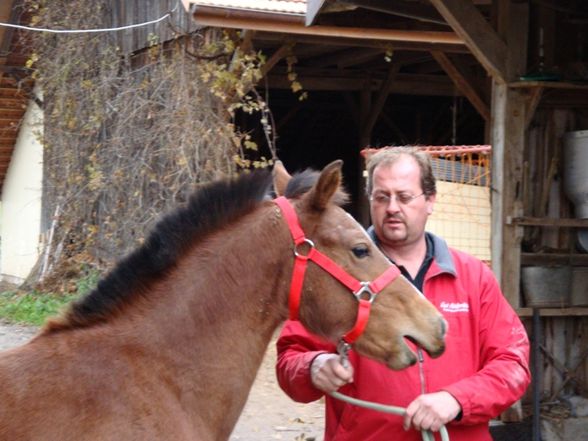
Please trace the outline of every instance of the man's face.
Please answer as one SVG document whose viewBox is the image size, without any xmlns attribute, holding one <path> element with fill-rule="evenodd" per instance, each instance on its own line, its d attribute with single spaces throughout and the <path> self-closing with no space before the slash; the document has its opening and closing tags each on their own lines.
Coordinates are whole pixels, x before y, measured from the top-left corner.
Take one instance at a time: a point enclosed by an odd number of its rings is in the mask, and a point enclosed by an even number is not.
<svg viewBox="0 0 588 441">
<path fill-rule="evenodd" d="M 433 211 L 435 196 L 425 196 L 421 187 L 420 178 L 420 169 L 417 163 L 412 157 L 403 155 L 398 160 L 391 164 L 381 164 L 376 167 L 373 174 L 373 188 L 370 197 L 370 213 L 377 237 L 384 246 L 395 247 L 410 245 L 419 241 L 423 237 L 427 218 Z"/>
</svg>

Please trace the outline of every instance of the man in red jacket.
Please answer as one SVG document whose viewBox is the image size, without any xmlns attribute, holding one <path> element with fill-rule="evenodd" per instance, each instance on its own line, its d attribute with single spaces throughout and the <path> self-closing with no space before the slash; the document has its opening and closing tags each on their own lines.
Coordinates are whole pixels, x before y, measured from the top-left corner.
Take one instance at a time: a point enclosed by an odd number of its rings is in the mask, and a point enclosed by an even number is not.
<svg viewBox="0 0 588 441">
<path fill-rule="evenodd" d="M 527 335 L 518 317 L 505 299 L 490 269 L 476 258 L 448 247 L 444 240 L 424 230 L 427 218 L 433 211 L 436 194 L 436 185 L 428 155 L 413 149 L 397 148 L 377 152 L 368 162 L 368 192 L 373 225 L 368 231 L 380 248 L 402 272 L 442 313 L 449 324 L 446 339 L 446 351 L 440 358 L 432 359 L 418 349 L 418 364 L 401 371 L 392 371 L 382 364 L 350 352 L 349 364 L 343 366 L 334 346 L 306 332 L 299 322 L 287 321 L 277 342 L 278 355 L 277 370 L 279 384 L 292 399 L 302 402 L 311 402 L 325 396 L 326 404 L 325 441 L 421 441 L 421 430 L 437 431 L 446 424 L 451 441 L 491 441 L 488 423 L 522 396 L 530 380 L 528 365 L 529 347 Z M 359 407 L 339 401 L 324 393 L 336 390 L 358 399 L 405 407 L 407 412 L 401 417 Z"/>
</svg>

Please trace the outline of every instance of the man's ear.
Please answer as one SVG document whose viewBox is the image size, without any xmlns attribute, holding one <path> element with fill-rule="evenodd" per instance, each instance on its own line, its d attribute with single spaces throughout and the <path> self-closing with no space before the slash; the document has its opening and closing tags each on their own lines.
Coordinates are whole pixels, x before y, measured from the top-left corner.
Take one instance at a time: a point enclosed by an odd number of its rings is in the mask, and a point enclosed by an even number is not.
<svg viewBox="0 0 588 441">
<path fill-rule="evenodd" d="M 278 160 L 274 162 L 273 175 L 273 180 L 274 190 L 277 196 L 284 196 L 287 185 L 291 178 L 291 176 L 286 170 L 282 162 Z"/>
<path fill-rule="evenodd" d="M 436 194 L 434 194 L 426 197 L 428 198 L 426 199 L 427 203 L 427 211 L 428 215 L 431 215 L 433 212 L 434 206 L 436 199 Z"/>
</svg>

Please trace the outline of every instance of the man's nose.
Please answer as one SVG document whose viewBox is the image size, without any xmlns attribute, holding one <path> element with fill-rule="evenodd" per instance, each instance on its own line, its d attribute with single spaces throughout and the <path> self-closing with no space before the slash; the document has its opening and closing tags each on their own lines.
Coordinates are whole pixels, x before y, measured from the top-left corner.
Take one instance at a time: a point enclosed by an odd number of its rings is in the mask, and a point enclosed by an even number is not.
<svg viewBox="0 0 588 441">
<path fill-rule="evenodd" d="M 388 202 L 386 209 L 386 211 L 394 213 L 400 211 L 400 204 L 399 204 L 395 195 L 391 195 Z"/>
</svg>

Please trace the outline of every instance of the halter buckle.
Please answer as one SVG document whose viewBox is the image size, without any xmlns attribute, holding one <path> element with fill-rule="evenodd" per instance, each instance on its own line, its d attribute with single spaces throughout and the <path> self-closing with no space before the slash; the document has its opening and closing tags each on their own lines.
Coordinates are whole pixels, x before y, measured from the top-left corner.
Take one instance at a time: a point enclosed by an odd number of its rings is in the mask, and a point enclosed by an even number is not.
<svg viewBox="0 0 588 441">
<path fill-rule="evenodd" d="M 310 239 L 304 238 L 303 241 L 299 242 L 300 243 L 295 244 L 294 249 L 293 251 L 295 256 L 300 259 L 307 260 L 309 259 L 312 251 L 315 247 L 315 245 Z M 298 247 L 305 244 L 308 245 L 310 249 L 306 255 L 301 254 L 298 250 Z"/>
<path fill-rule="evenodd" d="M 377 294 L 377 293 L 373 292 L 369 285 L 370 285 L 370 282 L 363 281 L 359 282 L 361 286 L 357 291 L 353 292 L 353 294 L 358 301 L 363 300 L 362 296 L 366 293 L 369 297 L 366 299 L 369 303 L 373 303 L 374 300 Z"/>
</svg>

